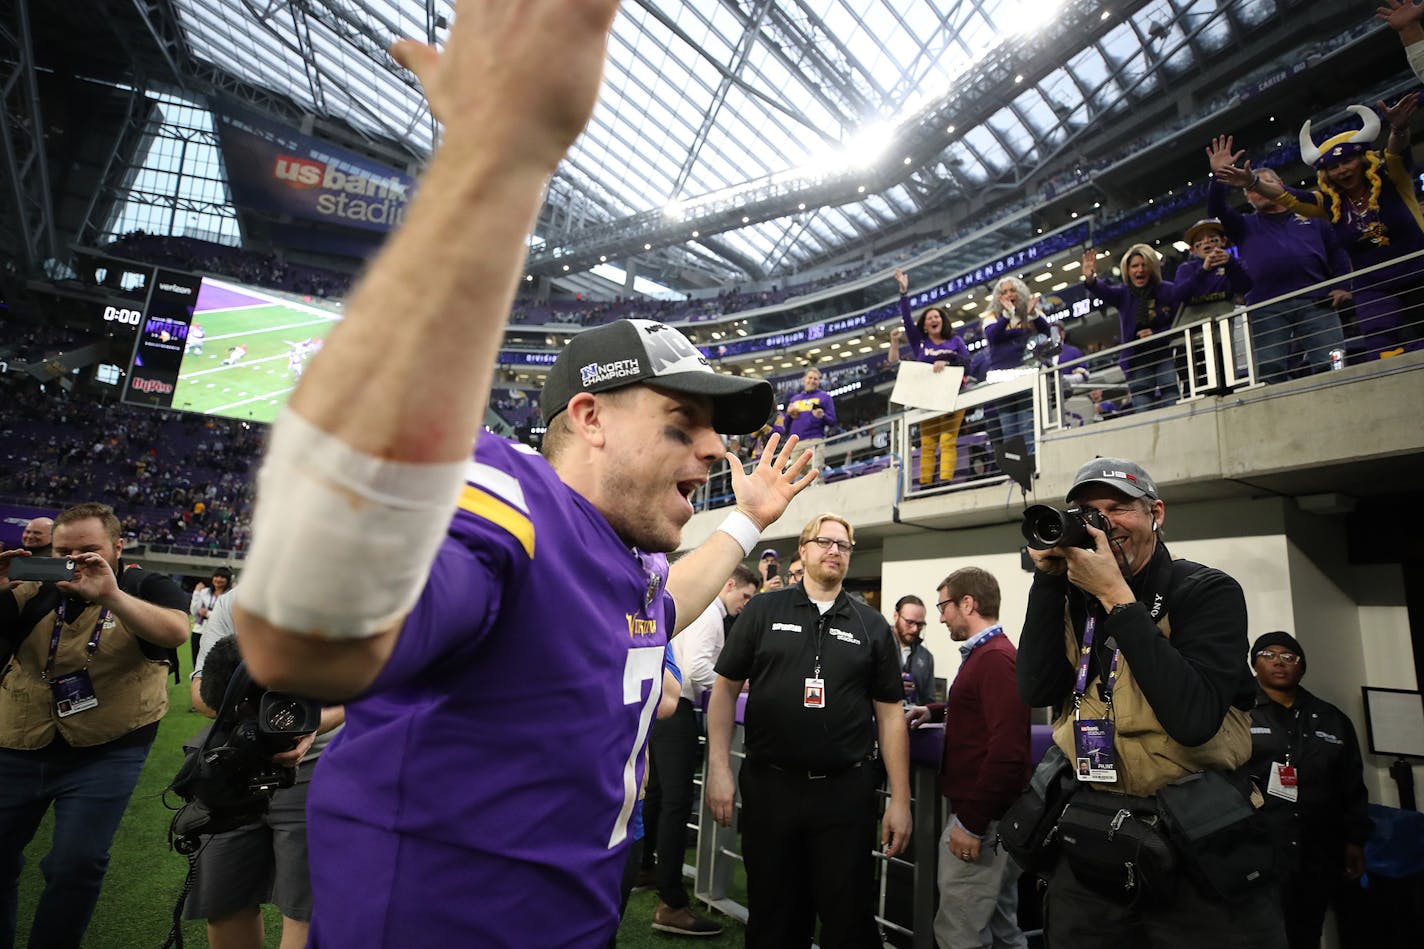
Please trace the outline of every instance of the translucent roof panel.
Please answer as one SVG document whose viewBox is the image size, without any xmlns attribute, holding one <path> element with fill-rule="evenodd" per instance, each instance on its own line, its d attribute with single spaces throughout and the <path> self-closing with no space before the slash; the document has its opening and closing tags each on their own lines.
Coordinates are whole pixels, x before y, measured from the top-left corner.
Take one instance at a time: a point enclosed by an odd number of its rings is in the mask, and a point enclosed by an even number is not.
<svg viewBox="0 0 1424 949">
<path fill-rule="evenodd" d="M 1082 0 L 640 0 L 624 3 L 614 26 L 604 87 L 587 133 L 574 146 L 548 198 L 570 212 L 547 216 L 574 231 L 541 235 L 551 242 L 577 240 L 577 228 L 661 209 L 672 202 L 692 201 L 795 170 L 836 168 L 893 139 L 896 127 L 931 105 L 953 101 L 958 84 L 997 55 L 1011 54 L 1067 7 L 1096 8 Z M 348 123 L 365 134 L 420 156 L 429 151 L 436 131 L 414 82 L 384 52 L 398 34 L 441 42 L 453 13 L 453 0 L 173 0 L 190 53 L 251 85 L 286 95 L 304 110 Z M 1200 52 L 1221 48 L 1233 40 L 1224 6 L 1249 23 L 1271 14 L 1268 0 L 1227 5 L 1214 0 L 1147 0 L 1093 42 L 1089 36 L 1059 44 L 1055 56 L 1062 66 L 1038 83 L 1003 83 L 1003 102 L 982 125 L 959 130 L 939 157 L 921 163 L 916 178 L 970 187 L 992 182 L 1050 153 L 1070 132 L 1110 107 L 1162 86 L 1161 72 L 1185 69 Z M 889 192 L 824 212 L 752 223 L 717 240 L 763 269 L 798 266 L 922 209 L 918 190 L 895 186 Z"/>
</svg>

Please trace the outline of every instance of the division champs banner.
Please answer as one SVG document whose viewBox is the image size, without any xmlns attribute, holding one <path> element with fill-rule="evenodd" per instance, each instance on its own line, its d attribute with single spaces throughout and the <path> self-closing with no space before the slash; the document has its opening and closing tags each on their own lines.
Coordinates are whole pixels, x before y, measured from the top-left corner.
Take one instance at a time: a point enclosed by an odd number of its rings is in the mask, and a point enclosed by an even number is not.
<svg viewBox="0 0 1424 949">
<path fill-rule="evenodd" d="M 234 202 L 239 207 L 342 227 L 385 233 L 401 224 L 414 188 L 414 179 L 368 158 L 324 142 L 238 106 L 219 96 L 210 101 Z"/>
</svg>

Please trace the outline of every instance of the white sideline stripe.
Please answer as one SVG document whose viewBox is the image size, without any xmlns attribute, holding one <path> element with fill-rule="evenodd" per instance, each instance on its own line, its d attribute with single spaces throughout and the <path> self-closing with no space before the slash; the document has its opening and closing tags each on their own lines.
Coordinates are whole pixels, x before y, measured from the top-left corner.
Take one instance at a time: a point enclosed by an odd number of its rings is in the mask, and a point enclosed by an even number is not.
<svg viewBox="0 0 1424 949">
<path fill-rule="evenodd" d="M 193 323 L 201 322 L 198 317 L 213 314 L 217 314 L 268 307 L 274 304 L 263 302 L 253 303 L 254 304 L 225 307 L 217 307 L 203 310 L 195 311 Z"/>
<path fill-rule="evenodd" d="M 239 401 L 203 410 L 203 414 L 214 414 L 238 407 L 246 404 L 268 400 L 276 396 L 281 396 L 294 390 L 295 386 L 289 387 Z"/>
</svg>

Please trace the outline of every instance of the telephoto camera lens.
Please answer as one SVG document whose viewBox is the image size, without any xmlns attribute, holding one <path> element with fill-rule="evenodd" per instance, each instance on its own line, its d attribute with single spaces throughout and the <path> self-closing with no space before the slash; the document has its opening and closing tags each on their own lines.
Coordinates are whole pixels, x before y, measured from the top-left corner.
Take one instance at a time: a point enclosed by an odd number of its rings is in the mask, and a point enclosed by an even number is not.
<svg viewBox="0 0 1424 949">
<path fill-rule="evenodd" d="M 1021 531 L 1030 548 L 1041 550 L 1068 546 L 1090 549 L 1095 546 L 1093 538 L 1086 528 L 1087 523 L 1104 532 L 1108 532 L 1109 524 L 1101 513 L 1091 508 L 1071 508 L 1063 511 L 1048 505 L 1037 504 L 1026 509 L 1021 527 Z"/>
</svg>

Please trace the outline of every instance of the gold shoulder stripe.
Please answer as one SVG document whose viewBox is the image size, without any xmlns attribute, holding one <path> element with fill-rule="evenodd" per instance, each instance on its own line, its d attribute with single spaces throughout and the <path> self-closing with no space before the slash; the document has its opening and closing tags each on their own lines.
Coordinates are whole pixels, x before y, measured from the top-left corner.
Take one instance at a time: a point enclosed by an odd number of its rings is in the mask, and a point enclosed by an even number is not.
<svg viewBox="0 0 1424 949">
<path fill-rule="evenodd" d="M 533 559 L 535 544 L 535 529 L 530 519 L 504 501 L 471 485 L 466 485 L 458 501 L 458 508 L 499 526 L 520 542 L 529 558 Z"/>
</svg>

